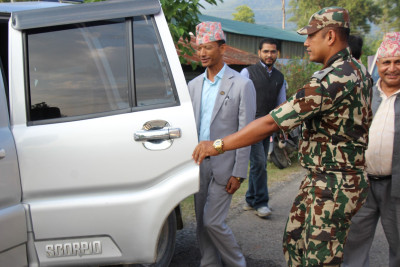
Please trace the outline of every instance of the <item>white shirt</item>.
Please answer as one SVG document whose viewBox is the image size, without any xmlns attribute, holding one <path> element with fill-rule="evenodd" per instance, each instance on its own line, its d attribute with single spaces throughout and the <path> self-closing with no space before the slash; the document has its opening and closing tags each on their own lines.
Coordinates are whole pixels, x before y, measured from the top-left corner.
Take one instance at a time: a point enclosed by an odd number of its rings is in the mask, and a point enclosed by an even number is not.
<svg viewBox="0 0 400 267">
<path fill-rule="evenodd" d="M 373 119 L 369 132 L 369 141 L 368 148 L 366 152 L 366 157 L 367 173 L 374 175 L 392 175 L 392 163 L 393 149 L 395 125 L 394 126 L 395 120 L 394 104 L 396 99 L 396 95 L 400 93 L 400 88 L 395 93 L 388 97 L 382 90 L 380 87 L 381 80 L 379 78 L 377 85 L 382 101 Z"/>
</svg>

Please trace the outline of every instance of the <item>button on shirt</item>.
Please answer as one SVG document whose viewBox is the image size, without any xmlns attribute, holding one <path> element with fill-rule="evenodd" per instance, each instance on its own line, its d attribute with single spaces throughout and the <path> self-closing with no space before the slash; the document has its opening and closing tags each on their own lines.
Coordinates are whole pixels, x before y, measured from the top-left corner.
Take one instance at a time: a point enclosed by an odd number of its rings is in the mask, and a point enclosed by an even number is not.
<svg viewBox="0 0 400 267">
<path fill-rule="evenodd" d="M 373 119 L 369 132 L 369 141 L 368 148 L 366 151 L 366 155 L 367 173 L 374 175 L 392 175 L 392 166 L 393 147 L 394 137 L 394 118 L 395 120 L 394 105 L 397 94 L 400 94 L 400 89 L 395 93 L 388 97 L 380 88 L 380 80 L 379 78 L 377 85 L 382 101 Z"/>
<path fill-rule="evenodd" d="M 210 140 L 210 127 L 212 114 L 214 107 L 216 98 L 218 93 L 222 78 L 224 74 L 226 67 L 225 63 L 223 67 L 220 71 L 214 78 L 214 82 L 210 81 L 207 77 L 207 68 L 204 74 L 204 80 L 203 84 L 200 117 L 201 117 L 200 124 L 199 141 Z"/>
</svg>

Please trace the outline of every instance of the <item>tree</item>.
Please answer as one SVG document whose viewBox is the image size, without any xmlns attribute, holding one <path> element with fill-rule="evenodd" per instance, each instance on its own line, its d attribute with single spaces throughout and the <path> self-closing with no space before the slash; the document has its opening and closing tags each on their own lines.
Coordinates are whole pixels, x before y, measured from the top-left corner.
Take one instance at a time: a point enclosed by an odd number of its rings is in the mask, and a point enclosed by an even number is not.
<svg viewBox="0 0 400 267">
<path fill-rule="evenodd" d="M 237 6 L 235 10 L 238 12 L 232 14 L 233 16 L 233 20 L 238 21 L 240 21 L 254 24 L 255 22 L 254 15 L 255 17 L 255 15 L 253 11 L 249 6 L 245 5 Z"/>
<path fill-rule="evenodd" d="M 391 16 L 393 19 L 392 24 L 393 30 L 398 31 L 400 31 L 400 5 L 398 1 L 399 0 L 391 0 L 389 1 L 391 5 L 390 8 L 390 12 Z"/>
<path fill-rule="evenodd" d="M 311 62 L 307 56 L 302 59 L 298 57 L 289 60 L 286 64 L 276 63 L 275 66 L 278 69 L 283 73 L 286 81 L 288 85 L 286 89 L 286 93 L 287 97 L 292 96 L 296 91 L 304 86 L 309 80 L 313 73 L 321 69 L 322 65 L 317 63 Z"/>
<path fill-rule="evenodd" d="M 186 54 L 191 56 L 194 52 L 194 50 L 190 43 L 191 38 L 190 33 L 194 33 L 196 25 L 200 22 L 198 16 L 201 12 L 200 13 L 200 8 L 204 8 L 199 2 L 199 0 L 160 0 L 164 14 L 168 23 L 169 28 L 175 44 L 176 44 L 181 51 L 181 53 L 179 56 L 181 63 L 188 63 L 183 56 Z M 213 5 L 217 5 L 217 0 L 204 0 L 208 3 Z M 196 68 L 198 62 L 190 62 L 193 68 Z M 183 40 L 184 44 L 177 43 L 181 39 Z"/>
<path fill-rule="evenodd" d="M 186 59 L 183 56 L 186 54 L 191 56 L 195 51 L 190 42 L 191 38 L 190 33 L 194 33 L 196 25 L 200 22 L 198 16 L 201 12 L 200 13 L 200 8 L 204 8 L 204 6 L 200 4 L 200 0 L 160 0 L 161 6 L 166 19 L 174 42 L 178 47 L 180 49 L 181 53 L 179 57 L 181 63 L 187 63 Z M 208 4 L 217 5 L 217 0 L 205 0 Z M 198 63 L 196 62 L 190 62 L 193 68 L 196 68 Z M 94 2 L 103 1 L 105 0 L 85 0 L 85 2 Z M 184 44 L 178 43 L 180 39 L 184 42 Z M 224 0 L 218 0 L 222 2 Z"/>
<path fill-rule="evenodd" d="M 285 10 L 285 0 L 281 0 L 282 6 L 282 29 L 285 29 L 285 16 L 286 18 L 285 13 L 286 13 Z"/>
<path fill-rule="evenodd" d="M 365 36 L 363 44 L 362 51 L 361 59 L 362 63 L 366 66 L 368 66 L 368 56 L 372 56 L 376 54 L 377 50 L 380 45 L 382 41 L 383 35 L 383 33 L 379 33 L 379 35 L 369 35 Z"/>
<path fill-rule="evenodd" d="M 361 35 L 369 33 L 371 27 L 369 23 L 377 23 L 382 12 L 381 5 L 373 0 L 354 0 L 350 1 L 346 0 L 290 0 L 289 4 L 291 8 L 290 11 L 293 15 L 290 19 L 290 21 L 296 22 L 298 27 L 300 28 L 308 24 L 308 21 L 312 14 L 325 7 L 332 6 L 337 6 L 345 8 L 349 11 L 350 19 L 351 33 Z M 391 1 L 395 2 L 399 0 L 383 0 L 386 1 Z"/>
<path fill-rule="evenodd" d="M 398 0 L 384 0 L 382 4 L 382 8 L 383 12 L 379 25 L 383 32 L 398 31 L 400 31 L 400 5 L 398 4 Z"/>
</svg>

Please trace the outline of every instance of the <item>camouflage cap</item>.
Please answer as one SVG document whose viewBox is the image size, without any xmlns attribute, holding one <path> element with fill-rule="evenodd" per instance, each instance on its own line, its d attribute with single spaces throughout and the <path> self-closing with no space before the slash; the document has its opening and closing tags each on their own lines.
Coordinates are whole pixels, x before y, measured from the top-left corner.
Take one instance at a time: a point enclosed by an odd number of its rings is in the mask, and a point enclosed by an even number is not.
<svg viewBox="0 0 400 267">
<path fill-rule="evenodd" d="M 337 27 L 350 28 L 350 23 L 349 14 L 347 10 L 343 8 L 339 7 L 326 7 L 313 14 L 310 19 L 308 25 L 298 30 L 297 33 L 301 35 L 307 35 L 312 34 L 320 30 L 325 27 Z"/>
</svg>

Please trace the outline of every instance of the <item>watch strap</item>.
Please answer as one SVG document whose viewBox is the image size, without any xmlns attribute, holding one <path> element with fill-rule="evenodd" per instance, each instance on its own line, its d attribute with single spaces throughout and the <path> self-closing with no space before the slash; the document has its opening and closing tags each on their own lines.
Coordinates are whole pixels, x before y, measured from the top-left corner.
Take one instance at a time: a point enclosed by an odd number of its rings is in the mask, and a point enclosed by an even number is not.
<svg viewBox="0 0 400 267">
<path fill-rule="evenodd" d="M 223 143 L 224 144 L 222 139 L 218 139 L 214 141 L 213 146 L 217 151 L 220 154 L 224 153 L 223 147 Z"/>
<path fill-rule="evenodd" d="M 242 183 L 244 180 L 244 178 L 238 177 L 234 177 L 235 179 L 239 181 L 239 183 Z"/>
</svg>

